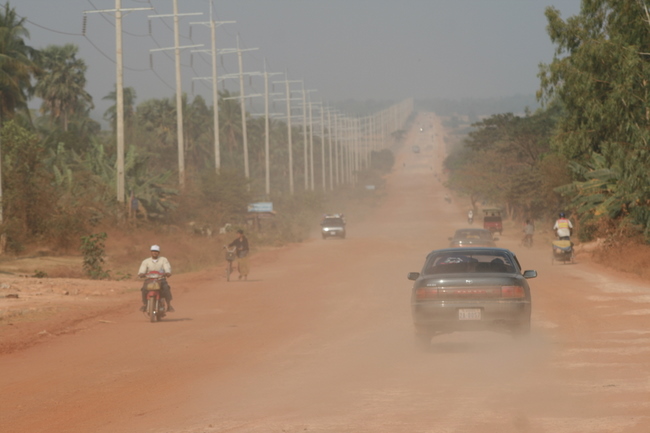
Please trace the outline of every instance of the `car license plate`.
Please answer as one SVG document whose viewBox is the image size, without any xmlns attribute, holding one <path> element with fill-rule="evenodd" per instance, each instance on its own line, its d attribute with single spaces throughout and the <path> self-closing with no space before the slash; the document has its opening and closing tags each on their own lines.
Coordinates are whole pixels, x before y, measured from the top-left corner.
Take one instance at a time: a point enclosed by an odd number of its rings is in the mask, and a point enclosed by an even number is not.
<svg viewBox="0 0 650 433">
<path fill-rule="evenodd" d="M 328 233 L 332 236 L 335 236 L 337 233 L 333 231 L 331 231 Z"/>
<path fill-rule="evenodd" d="M 470 309 L 459 309 L 458 312 L 458 316 L 459 320 L 481 320 L 482 318 L 482 313 L 481 309 L 477 308 L 474 308 Z"/>
</svg>

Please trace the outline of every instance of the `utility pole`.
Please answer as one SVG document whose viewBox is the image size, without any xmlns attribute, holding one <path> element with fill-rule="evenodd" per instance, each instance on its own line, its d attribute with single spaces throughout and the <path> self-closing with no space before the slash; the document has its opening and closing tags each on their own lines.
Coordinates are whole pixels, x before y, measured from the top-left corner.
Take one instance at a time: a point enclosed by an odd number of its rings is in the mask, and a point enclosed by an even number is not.
<svg viewBox="0 0 650 433">
<path fill-rule="evenodd" d="M 328 106 L 327 114 L 328 120 L 328 133 L 329 155 L 329 182 L 330 190 L 334 189 L 333 165 L 333 151 L 332 147 L 333 143 L 333 135 L 331 114 L 331 110 Z"/>
<path fill-rule="evenodd" d="M 307 118 L 308 120 L 307 110 L 308 108 L 306 99 L 308 93 L 317 91 L 314 89 L 305 90 L 303 81 L 302 86 L 302 93 L 303 115 L 303 138 L 304 164 L 305 190 L 309 189 L 309 168 L 308 164 L 313 164 L 314 161 L 308 162 L 309 157 L 308 153 L 307 130 Z M 313 179 L 312 180 L 312 191 L 313 189 Z"/>
<path fill-rule="evenodd" d="M 182 92 L 181 75 L 180 50 L 186 48 L 202 47 L 202 44 L 187 46 L 180 46 L 179 21 L 179 16 L 190 16 L 203 15 L 203 13 L 192 13 L 178 14 L 178 0 L 173 0 L 173 14 L 159 15 L 153 15 L 148 18 L 154 18 L 173 17 L 174 25 L 174 39 L 175 43 L 174 47 L 168 48 L 152 49 L 151 52 L 173 49 L 175 54 L 176 95 L 177 121 L 178 162 L 179 166 L 179 185 L 182 190 L 185 185 L 185 173 L 184 150 L 183 118 L 182 105 Z"/>
<path fill-rule="evenodd" d="M 303 163 L 304 167 L 304 187 L 306 191 L 308 188 L 308 171 L 307 160 L 308 156 L 307 151 L 307 139 L 306 135 L 307 117 L 306 112 L 307 108 L 306 103 L 306 92 L 304 86 L 304 81 L 302 84 L 302 94 L 303 116 L 303 148 L 304 154 L 303 159 L 304 159 Z"/>
<path fill-rule="evenodd" d="M 315 162 L 314 156 L 313 133 L 314 124 L 313 117 L 313 111 L 315 107 L 319 107 L 320 113 L 320 130 L 321 152 L 321 160 L 320 164 L 321 168 L 321 180 L 323 189 L 326 190 L 325 167 L 325 155 L 324 132 L 324 108 L 322 102 L 311 102 L 311 100 L 308 101 L 310 117 L 309 115 L 310 129 L 310 150 L 311 172 L 311 187 L 312 191 L 315 190 L 315 170 L 314 166 Z"/>
<path fill-rule="evenodd" d="M 211 79 L 212 83 L 213 113 L 214 137 L 214 146 L 215 170 L 217 174 L 220 172 L 221 161 L 220 154 L 219 121 L 218 98 L 218 85 L 217 62 L 216 35 L 216 27 L 223 24 L 236 23 L 236 21 L 213 21 L 212 0 L 210 3 L 210 22 L 200 22 L 190 23 L 190 25 L 196 24 L 205 25 L 209 25 L 211 32 L 211 48 L 210 52 L 211 56 L 212 75 Z M 206 50 L 196 50 L 199 51 L 208 51 Z"/>
<path fill-rule="evenodd" d="M 321 151 L 321 164 L 322 180 L 322 184 L 323 192 L 327 190 L 326 178 L 325 161 L 325 137 L 324 114 L 325 107 L 321 102 L 320 117 L 321 117 L 320 122 Z"/>
<path fill-rule="evenodd" d="M 268 73 L 266 70 L 266 58 L 264 64 L 264 77 L 265 99 L 265 190 L 267 198 L 269 198 L 271 189 L 270 186 L 270 136 L 269 113 L 269 98 L 268 77 L 274 75 L 278 75 L 282 73 Z"/>
<path fill-rule="evenodd" d="M 313 132 L 312 109 L 312 105 L 311 98 L 308 99 L 309 121 L 309 149 L 310 171 L 310 188 L 313 192 L 315 188 L 314 179 L 314 168 L 313 145 Z"/>
<path fill-rule="evenodd" d="M 237 49 L 239 69 L 240 93 L 241 103 L 240 103 L 242 122 L 242 129 L 244 153 L 244 167 L 246 180 L 250 178 L 249 162 L 248 153 L 247 130 L 246 112 L 244 100 L 244 89 L 243 68 L 242 51 L 240 48 L 239 39 L 239 35 L 237 35 Z"/>
<path fill-rule="evenodd" d="M 96 13 L 115 12 L 116 34 L 116 123 L 117 155 L 117 173 L 116 177 L 117 193 L 117 199 L 118 203 L 125 204 L 125 182 L 124 159 L 124 150 L 125 146 L 124 139 L 124 113 L 123 90 L 123 57 L 122 34 L 122 13 L 131 11 L 150 10 L 153 8 L 137 8 L 121 9 L 121 0 L 115 0 L 115 9 L 109 10 L 102 10 L 84 11 L 84 21 L 86 13 Z M 0 223 L 3 222 L 0 215 Z"/>
<path fill-rule="evenodd" d="M 335 178 L 337 187 L 340 183 L 340 171 L 339 148 L 339 138 L 338 113 L 335 113 L 334 118 L 334 153 L 335 153 L 334 157 L 335 165 L 334 164 L 335 172 Z"/>
<path fill-rule="evenodd" d="M 264 77 L 264 94 L 251 94 L 246 97 L 253 97 L 264 96 L 264 104 L 265 134 L 265 188 L 266 198 L 270 197 L 270 126 L 269 99 L 269 95 L 280 95 L 280 93 L 269 94 L 268 77 L 270 76 L 283 74 L 281 73 L 270 73 L 266 71 L 266 59 L 264 59 L 264 73 L 249 73 L 249 75 L 260 75 Z"/>
<path fill-rule="evenodd" d="M 244 170 L 246 179 L 250 178 L 248 151 L 247 130 L 245 99 L 246 97 L 244 91 L 244 75 L 259 75 L 259 72 L 247 73 L 243 73 L 243 67 L 242 52 L 258 50 L 259 48 L 240 49 L 239 35 L 237 35 L 237 49 L 226 49 L 222 51 L 225 53 L 231 53 L 235 52 L 238 54 L 239 74 L 229 74 L 221 78 L 239 78 L 240 90 L 240 95 L 235 97 L 227 98 L 223 100 L 240 99 L 240 105 L 242 121 L 243 151 L 244 155 Z"/>
<path fill-rule="evenodd" d="M 288 77 L 288 69 L 285 73 L 285 77 L 288 78 L 283 81 L 278 81 L 273 83 L 284 83 L 286 91 L 286 100 L 287 122 L 288 146 L 289 182 L 289 186 L 290 194 L 293 195 L 295 191 L 294 187 L 293 164 L 292 132 L 292 127 L 291 118 L 292 116 L 290 83 L 302 83 L 302 80 L 289 80 Z"/>
</svg>

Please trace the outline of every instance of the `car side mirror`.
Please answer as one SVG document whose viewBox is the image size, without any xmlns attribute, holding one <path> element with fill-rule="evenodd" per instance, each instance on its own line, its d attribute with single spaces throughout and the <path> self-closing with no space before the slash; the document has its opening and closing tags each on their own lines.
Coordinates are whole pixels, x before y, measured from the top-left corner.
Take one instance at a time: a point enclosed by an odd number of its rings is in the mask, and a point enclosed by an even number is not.
<svg viewBox="0 0 650 433">
<path fill-rule="evenodd" d="M 420 274 L 419 272 L 409 272 L 407 275 L 407 279 L 415 281 L 416 280 L 419 278 Z"/>
<path fill-rule="evenodd" d="M 523 277 L 527 279 L 534 278 L 538 277 L 537 276 L 537 272 L 534 270 L 525 270 L 523 274 Z"/>
</svg>

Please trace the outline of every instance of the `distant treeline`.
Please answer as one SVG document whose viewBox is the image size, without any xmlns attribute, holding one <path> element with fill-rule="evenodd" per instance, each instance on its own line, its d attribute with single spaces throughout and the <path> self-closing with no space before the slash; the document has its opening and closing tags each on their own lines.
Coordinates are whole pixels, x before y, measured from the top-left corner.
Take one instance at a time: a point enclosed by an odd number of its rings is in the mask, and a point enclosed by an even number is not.
<svg viewBox="0 0 650 433">
<path fill-rule="evenodd" d="M 440 116 L 466 116 L 472 124 L 484 118 L 497 114 L 506 113 L 523 114 L 526 110 L 533 111 L 537 110 L 540 106 L 534 94 L 501 97 L 485 98 L 462 98 L 458 99 L 438 98 L 414 99 L 415 111 L 434 112 Z M 335 107 L 343 112 L 356 114 L 362 116 L 376 113 L 398 102 L 394 100 L 377 100 L 373 99 L 361 100 L 348 99 L 348 100 L 332 103 Z"/>
<path fill-rule="evenodd" d="M 440 116 L 468 116 L 473 123 L 484 117 L 502 113 L 523 113 L 528 109 L 533 112 L 540 106 L 534 94 L 527 95 L 518 95 L 505 97 L 483 98 L 469 98 L 455 99 L 439 98 L 417 99 L 414 100 L 416 111 L 423 111 L 434 112 Z"/>
</svg>

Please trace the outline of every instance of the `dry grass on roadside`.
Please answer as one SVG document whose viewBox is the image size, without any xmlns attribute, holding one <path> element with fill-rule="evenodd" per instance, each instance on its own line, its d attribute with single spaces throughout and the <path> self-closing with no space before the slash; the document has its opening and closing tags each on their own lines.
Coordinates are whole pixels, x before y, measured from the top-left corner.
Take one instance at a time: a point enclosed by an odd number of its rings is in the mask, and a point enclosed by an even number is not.
<svg viewBox="0 0 650 433">
<path fill-rule="evenodd" d="M 607 244 L 595 250 L 592 254 L 593 261 L 608 268 L 637 275 L 643 278 L 650 277 L 650 247 L 639 240 L 633 239 L 629 239 L 611 244 Z"/>
</svg>

